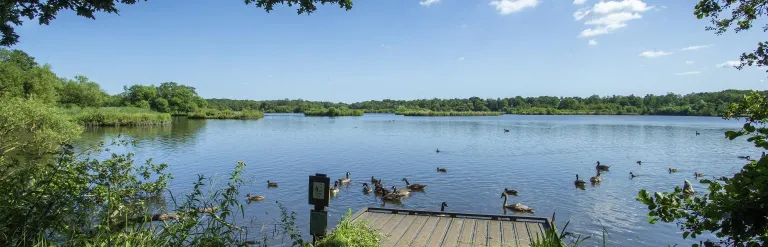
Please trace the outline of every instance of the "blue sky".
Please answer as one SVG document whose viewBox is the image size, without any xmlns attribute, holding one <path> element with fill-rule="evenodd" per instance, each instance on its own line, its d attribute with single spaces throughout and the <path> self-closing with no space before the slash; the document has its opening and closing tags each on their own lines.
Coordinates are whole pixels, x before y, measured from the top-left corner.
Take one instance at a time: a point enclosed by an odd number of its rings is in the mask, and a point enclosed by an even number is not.
<svg viewBox="0 0 768 247">
<path fill-rule="evenodd" d="M 521 96 L 571 96 L 685 93 L 728 89 L 765 89 L 766 70 L 751 68 L 741 71 L 728 67 L 726 62 L 736 60 L 742 52 L 751 51 L 765 34 L 759 28 L 738 34 L 731 32 L 718 36 L 703 29 L 709 21 L 696 19 L 692 12 L 697 0 L 626 0 L 605 1 L 587 0 L 500 0 L 496 1 L 438 0 L 354 1 L 354 8 L 348 12 L 335 6 L 323 6 L 315 14 L 298 16 L 294 7 L 280 6 L 270 13 L 238 1 L 207 1 L 156 0 L 121 6 L 121 15 L 99 14 L 96 21 L 79 17 L 71 12 L 63 12 L 48 27 L 30 23 L 18 28 L 22 42 L 12 48 L 25 50 L 42 63 L 49 63 L 60 77 L 84 75 L 99 83 L 110 93 L 120 93 L 123 85 L 159 83 L 173 81 L 193 86 L 205 98 L 268 99 L 296 98 L 348 102 L 376 99 L 461 98 L 475 96 L 486 98 Z"/>
</svg>

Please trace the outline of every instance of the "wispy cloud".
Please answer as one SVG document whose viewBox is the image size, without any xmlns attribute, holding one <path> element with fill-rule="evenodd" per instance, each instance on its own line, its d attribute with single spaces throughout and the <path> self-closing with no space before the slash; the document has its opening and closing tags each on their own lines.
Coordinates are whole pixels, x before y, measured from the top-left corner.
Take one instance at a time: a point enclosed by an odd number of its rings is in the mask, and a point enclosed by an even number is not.
<svg viewBox="0 0 768 247">
<path fill-rule="evenodd" d="M 694 64 L 695 62 L 696 61 L 692 61 L 688 60 L 690 61 L 685 61 L 685 64 Z"/>
<path fill-rule="evenodd" d="M 591 16 L 589 20 L 585 21 L 584 25 L 591 25 L 596 27 L 585 28 L 579 35 L 579 37 L 591 37 L 606 34 L 622 28 L 627 27 L 627 22 L 642 18 L 641 13 L 655 8 L 647 4 L 641 0 L 624 0 L 620 1 L 601 1 L 590 8 L 582 8 L 573 13 L 574 19 L 578 21 Z"/>
<path fill-rule="evenodd" d="M 672 52 L 656 51 L 646 51 L 640 54 L 639 55 L 639 56 L 649 58 L 654 58 L 663 56 L 667 56 L 672 54 Z"/>
<path fill-rule="evenodd" d="M 380 47 L 386 49 L 390 49 L 393 47 L 389 46 L 391 45 L 381 44 Z"/>
<path fill-rule="evenodd" d="M 587 1 L 585 0 L 574 0 L 573 3 L 573 4 L 577 5 L 581 5 L 585 3 Z"/>
<path fill-rule="evenodd" d="M 428 7 L 433 4 L 438 3 L 441 1 L 439 0 L 425 0 L 418 3 L 423 6 Z"/>
<path fill-rule="evenodd" d="M 737 60 L 733 60 L 731 61 L 727 61 L 723 63 L 722 63 L 715 65 L 720 68 L 731 68 L 736 66 L 741 65 L 741 62 Z"/>
<path fill-rule="evenodd" d="M 500 14 L 505 15 L 518 12 L 524 9 L 529 8 L 535 8 L 542 0 L 494 0 L 489 3 L 490 6 L 494 6 Z"/>
<path fill-rule="evenodd" d="M 676 75 L 681 76 L 694 75 L 702 73 L 699 71 L 686 71 L 688 72 L 682 72 L 674 74 Z"/>
<path fill-rule="evenodd" d="M 592 39 L 593 40 L 589 40 L 588 45 L 593 46 L 598 45 L 598 42 L 596 40 Z"/>
<path fill-rule="evenodd" d="M 469 26 L 466 24 L 462 24 L 458 27 L 461 28 L 466 28 Z"/>
<path fill-rule="evenodd" d="M 465 59 L 465 57 L 461 57 L 456 60 L 460 61 L 464 61 Z"/>
<path fill-rule="evenodd" d="M 687 47 L 680 49 L 683 51 L 689 51 L 701 49 L 708 48 L 714 46 L 714 44 L 710 44 L 706 45 L 696 45 Z"/>
</svg>

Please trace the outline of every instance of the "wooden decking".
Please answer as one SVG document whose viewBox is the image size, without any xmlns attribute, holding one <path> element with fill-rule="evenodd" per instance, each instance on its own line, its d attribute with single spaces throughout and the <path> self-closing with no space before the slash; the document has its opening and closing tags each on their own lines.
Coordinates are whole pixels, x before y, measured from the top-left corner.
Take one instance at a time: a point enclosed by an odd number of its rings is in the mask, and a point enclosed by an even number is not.
<svg viewBox="0 0 768 247">
<path fill-rule="evenodd" d="M 385 236 L 381 246 L 443 246 L 447 247 L 486 246 L 522 247 L 530 246 L 532 240 L 544 235 L 545 230 L 549 228 L 549 222 L 548 218 L 499 215 L 490 215 L 458 213 L 376 208 L 365 208 L 353 215 L 353 222 L 364 221 L 370 226 L 380 230 Z"/>
</svg>

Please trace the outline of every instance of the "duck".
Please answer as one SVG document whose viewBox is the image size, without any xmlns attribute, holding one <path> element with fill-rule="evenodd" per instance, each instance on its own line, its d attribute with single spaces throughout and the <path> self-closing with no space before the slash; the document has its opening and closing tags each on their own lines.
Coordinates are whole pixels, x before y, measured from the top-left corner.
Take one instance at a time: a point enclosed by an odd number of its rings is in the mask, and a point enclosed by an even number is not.
<svg viewBox="0 0 768 247">
<path fill-rule="evenodd" d="M 445 211 L 445 207 L 449 207 L 448 206 L 446 202 L 442 202 L 441 205 L 441 210 L 439 211 L 443 212 Z"/>
<path fill-rule="evenodd" d="M 590 182 L 594 184 L 599 183 L 603 182 L 602 181 L 601 174 L 598 170 L 596 176 L 594 176 L 590 178 Z"/>
<path fill-rule="evenodd" d="M 247 194 L 247 201 L 263 201 L 265 198 L 265 196 L 260 196 L 262 195 L 256 196 L 252 196 L 251 194 Z"/>
<path fill-rule="evenodd" d="M 426 185 L 418 184 L 410 184 L 406 177 L 401 180 L 404 181 L 406 183 L 406 187 L 411 190 L 425 190 L 423 189 L 427 186 Z"/>
<path fill-rule="evenodd" d="M 367 183 L 363 183 L 363 193 L 368 193 L 373 192 L 373 190 Z"/>
<path fill-rule="evenodd" d="M 700 134 L 697 130 L 695 133 L 696 136 L 699 136 Z"/>
<path fill-rule="evenodd" d="M 508 129 L 504 129 L 505 134 L 506 132 L 510 132 L 510 130 Z"/>
<path fill-rule="evenodd" d="M 338 193 L 340 190 L 339 185 L 339 181 L 334 181 L 334 186 L 330 188 L 330 194 L 333 195 L 338 194 Z"/>
<path fill-rule="evenodd" d="M 747 160 L 751 160 L 751 157 L 749 156 L 738 156 L 738 158 Z"/>
<path fill-rule="evenodd" d="M 438 166 L 437 171 L 440 172 L 446 172 L 448 171 L 444 168 L 439 168 Z"/>
<path fill-rule="evenodd" d="M 350 176 L 350 172 L 346 172 L 346 177 L 344 178 L 338 179 L 339 183 L 344 184 L 346 184 L 350 182 L 351 180 L 349 176 Z"/>
<path fill-rule="evenodd" d="M 695 177 L 699 178 L 697 177 L 702 177 L 705 175 L 702 173 L 695 172 L 694 174 L 694 178 Z"/>
<path fill-rule="evenodd" d="M 633 178 L 638 177 L 638 175 L 633 173 L 634 172 L 630 172 L 630 177 Z"/>
<path fill-rule="evenodd" d="M 670 173 L 674 173 L 678 171 L 678 169 L 676 168 L 668 168 L 668 172 Z"/>
<path fill-rule="evenodd" d="M 378 180 L 373 177 L 375 176 L 372 176 L 371 179 L 371 183 L 374 184 L 380 183 L 381 181 L 380 179 Z"/>
<path fill-rule="evenodd" d="M 504 192 L 503 194 L 502 192 L 501 197 L 504 198 L 503 205 L 504 208 L 508 208 L 516 211 L 523 212 L 529 212 L 533 213 L 533 209 L 527 206 L 520 203 L 511 204 L 507 204 L 508 197 Z"/>
<path fill-rule="evenodd" d="M 440 153 L 441 151 L 438 149 L 440 148 L 436 149 L 436 153 Z"/>
<path fill-rule="evenodd" d="M 596 168 L 596 170 L 601 171 L 608 171 L 610 167 L 611 166 L 601 165 L 599 161 L 597 161 Z"/>
<path fill-rule="evenodd" d="M 519 191 L 513 190 L 511 190 L 507 188 L 505 188 L 504 191 L 504 193 L 508 195 L 512 195 L 517 196 L 518 192 Z"/>
<path fill-rule="evenodd" d="M 382 196 L 382 200 L 387 201 L 400 201 L 400 200 L 403 196 L 400 195 L 396 193 L 387 193 Z"/>
<path fill-rule="evenodd" d="M 273 182 L 269 180 L 266 182 L 268 183 L 268 187 L 278 187 L 278 183 L 277 182 Z"/>
<path fill-rule="evenodd" d="M 580 180 L 578 174 L 576 176 L 576 180 L 574 182 L 575 185 L 578 186 L 582 186 L 586 184 L 586 182 L 582 180 Z"/>
<path fill-rule="evenodd" d="M 398 190 L 393 184 L 392 189 L 392 193 L 395 193 L 403 197 L 406 197 L 410 195 L 410 191 L 406 188 L 400 189 Z"/>
<path fill-rule="evenodd" d="M 642 165 L 642 161 L 638 160 L 636 163 L 639 165 Z"/>
<path fill-rule="evenodd" d="M 695 192 L 696 191 L 692 188 L 692 184 L 688 180 L 684 180 L 683 193 L 686 194 L 694 194 Z"/>
</svg>

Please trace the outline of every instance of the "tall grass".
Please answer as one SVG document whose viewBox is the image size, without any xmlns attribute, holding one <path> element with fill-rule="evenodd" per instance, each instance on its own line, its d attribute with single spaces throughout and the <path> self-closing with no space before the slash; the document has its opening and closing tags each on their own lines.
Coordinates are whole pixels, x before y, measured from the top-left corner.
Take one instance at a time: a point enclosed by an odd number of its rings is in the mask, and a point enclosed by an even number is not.
<svg viewBox="0 0 768 247">
<path fill-rule="evenodd" d="M 505 114 L 502 112 L 494 112 L 490 111 L 484 112 L 462 111 L 401 111 L 396 113 L 397 115 L 410 116 L 469 116 L 499 116 Z"/>
<path fill-rule="evenodd" d="M 311 109 L 304 112 L 304 116 L 326 116 L 330 117 L 345 116 L 363 116 L 364 114 L 363 110 L 343 109 L 339 109 L 332 107 L 331 108 Z"/>
<path fill-rule="evenodd" d="M 532 240 L 531 247 L 573 247 L 582 246 L 586 240 L 590 239 L 592 236 L 583 237 L 579 235 L 566 231 L 570 221 L 566 222 L 565 226 L 563 228 L 560 233 L 558 233 L 554 223 L 554 215 L 550 222 L 550 226 L 545 232 L 543 237 L 538 237 Z M 601 247 L 607 247 L 607 230 L 603 228 L 602 234 L 602 238 Z"/>
<path fill-rule="evenodd" d="M 353 212 L 349 209 L 340 222 L 332 232 L 314 245 L 316 247 L 331 247 L 348 246 L 371 247 L 378 247 L 382 238 L 382 234 L 378 232 L 378 230 L 372 228 L 364 222 L 352 222 L 350 218 Z"/>
<path fill-rule="evenodd" d="M 161 113 L 152 111 L 147 109 L 132 107 L 112 107 L 90 108 L 76 108 L 71 108 L 61 109 L 62 112 L 71 116 L 78 123 L 85 126 L 130 126 L 153 125 L 161 125 L 171 123 L 171 115 L 167 113 Z"/>
<path fill-rule="evenodd" d="M 245 109 L 241 111 L 222 110 L 203 108 L 195 111 L 188 114 L 188 118 L 193 119 L 260 119 L 264 117 L 264 113 L 260 111 Z"/>
</svg>

